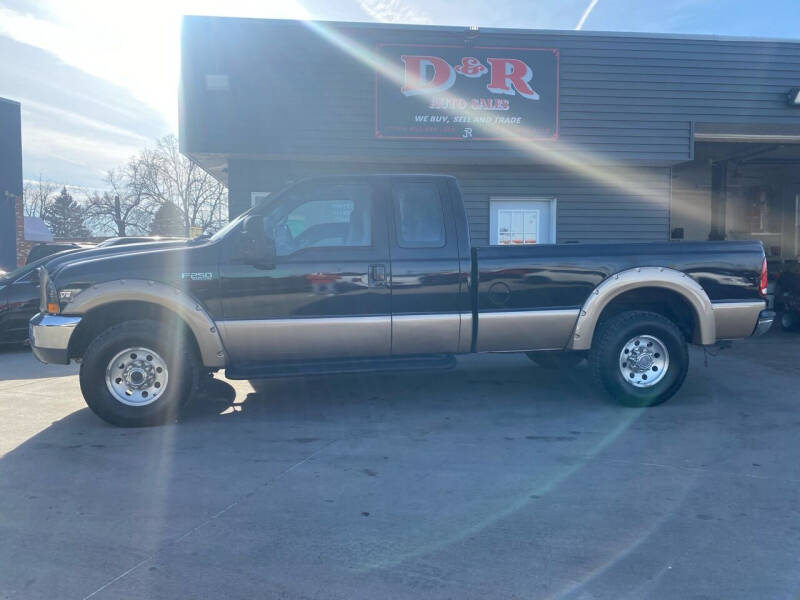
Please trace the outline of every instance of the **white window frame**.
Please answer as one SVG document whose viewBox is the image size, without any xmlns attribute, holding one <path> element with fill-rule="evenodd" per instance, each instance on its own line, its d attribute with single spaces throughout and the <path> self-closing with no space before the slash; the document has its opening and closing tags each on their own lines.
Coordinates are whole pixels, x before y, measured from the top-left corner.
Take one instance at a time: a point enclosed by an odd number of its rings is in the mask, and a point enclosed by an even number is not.
<svg viewBox="0 0 800 600">
<path fill-rule="evenodd" d="M 497 227 L 495 212 L 492 205 L 495 202 L 545 202 L 550 204 L 550 236 L 551 240 L 550 244 L 557 244 L 557 198 L 553 197 L 521 196 L 490 196 L 489 201 L 489 243 L 491 244 L 492 233 Z"/>
</svg>

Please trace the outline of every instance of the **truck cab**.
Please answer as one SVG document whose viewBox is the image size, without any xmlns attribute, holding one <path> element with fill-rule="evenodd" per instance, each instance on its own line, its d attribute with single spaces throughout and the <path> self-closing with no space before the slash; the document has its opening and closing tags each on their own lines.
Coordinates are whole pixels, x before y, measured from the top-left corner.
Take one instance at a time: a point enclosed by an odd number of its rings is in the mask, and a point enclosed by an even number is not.
<svg viewBox="0 0 800 600">
<path fill-rule="evenodd" d="M 446 177 L 400 176 L 396 177 L 336 177 L 302 182 L 274 201 L 251 211 L 242 221 L 240 236 L 225 236 L 219 268 L 221 329 L 235 363 L 269 360 L 379 357 L 439 353 L 453 354 L 470 347 L 471 313 L 469 298 L 470 256 L 468 235 L 455 180 Z"/>
</svg>

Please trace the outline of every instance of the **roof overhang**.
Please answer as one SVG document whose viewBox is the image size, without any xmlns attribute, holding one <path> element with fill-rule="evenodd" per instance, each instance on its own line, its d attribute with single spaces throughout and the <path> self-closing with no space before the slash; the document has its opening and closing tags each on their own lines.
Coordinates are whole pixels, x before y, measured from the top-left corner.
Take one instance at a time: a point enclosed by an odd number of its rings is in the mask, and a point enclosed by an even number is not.
<svg viewBox="0 0 800 600">
<path fill-rule="evenodd" d="M 781 123 L 759 124 L 727 123 L 696 123 L 694 125 L 694 141 L 699 142 L 780 143 L 800 143 L 800 124 Z"/>
</svg>

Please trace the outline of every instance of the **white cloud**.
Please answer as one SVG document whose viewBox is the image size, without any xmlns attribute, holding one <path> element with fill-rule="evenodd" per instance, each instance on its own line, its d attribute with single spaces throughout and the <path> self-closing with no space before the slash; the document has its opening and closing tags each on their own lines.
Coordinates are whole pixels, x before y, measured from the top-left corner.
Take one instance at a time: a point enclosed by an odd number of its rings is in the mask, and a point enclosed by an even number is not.
<svg viewBox="0 0 800 600">
<path fill-rule="evenodd" d="M 97 137 L 63 133 L 52 128 L 31 125 L 26 128 L 23 144 L 23 150 L 26 155 L 25 168 L 28 175 L 41 172 L 48 179 L 63 183 L 69 183 L 90 186 L 96 186 L 100 184 L 106 170 L 115 166 L 123 164 L 139 148 L 127 144 L 110 142 L 106 140 L 98 141 Z"/>
<path fill-rule="evenodd" d="M 231 15 L 240 16 L 307 19 L 311 16 L 298 2 L 291 0 L 269 1 L 247 0 L 231 0 L 222 4 L 209 0 L 140 0 L 134 4 L 103 0 L 74 0 L 70 2 L 46 0 L 38 5 L 40 17 L 0 6 L 0 34 L 53 53 L 65 63 L 130 90 L 138 99 L 161 113 L 173 129 L 177 129 L 177 100 L 180 47 L 180 19 L 183 14 Z"/>
<path fill-rule="evenodd" d="M 409 5 L 403 0 L 358 0 L 360 7 L 371 17 L 380 22 L 397 23 L 426 24 L 430 23 L 431 19 L 413 7 Z"/>
<path fill-rule="evenodd" d="M 105 136 L 105 138 L 114 137 L 129 143 L 131 148 L 137 148 L 152 143 L 152 139 L 121 127 L 80 114 L 36 101 L 19 95 L 16 100 L 21 102 L 23 113 L 33 110 L 42 113 L 51 115 L 66 126 L 80 129 L 85 131 L 89 134 Z"/>
</svg>

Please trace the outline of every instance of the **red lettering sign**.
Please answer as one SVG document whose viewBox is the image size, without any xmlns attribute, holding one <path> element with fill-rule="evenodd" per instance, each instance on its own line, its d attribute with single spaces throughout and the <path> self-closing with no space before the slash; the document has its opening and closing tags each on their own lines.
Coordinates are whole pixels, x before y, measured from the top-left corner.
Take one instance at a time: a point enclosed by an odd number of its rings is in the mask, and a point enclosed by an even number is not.
<svg viewBox="0 0 800 600">
<path fill-rule="evenodd" d="M 443 44 L 376 43 L 376 51 L 387 68 L 376 67 L 374 109 L 375 137 L 383 139 L 434 139 L 470 141 L 475 140 L 506 140 L 509 133 L 533 140 L 554 140 L 558 138 L 559 89 L 559 50 L 554 48 L 538 48 Z"/>
<path fill-rule="evenodd" d="M 476 58 L 472 57 L 464 57 L 459 65 L 455 66 L 455 69 L 458 73 L 467 77 L 474 78 L 481 76 L 489 70 Z"/>
<path fill-rule="evenodd" d="M 518 59 L 502 58 L 486 58 L 490 66 L 490 81 L 486 88 L 493 93 L 514 95 L 515 91 L 525 98 L 539 100 L 539 94 L 533 90 L 529 83 L 533 75 L 532 71 L 526 63 Z"/>
<path fill-rule="evenodd" d="M 456 72 L 448 63 L 439 57 L 429 56 L 423 56 L 401 55 L 401 59 L 405 66 L 404 84 L 400 91 L 406 96 L 440 92 L 447 90 L 452 86 L 456 78 Z M 432 75 L 428 78 L 428 70 L 432 68 Z"/>
</svg>

